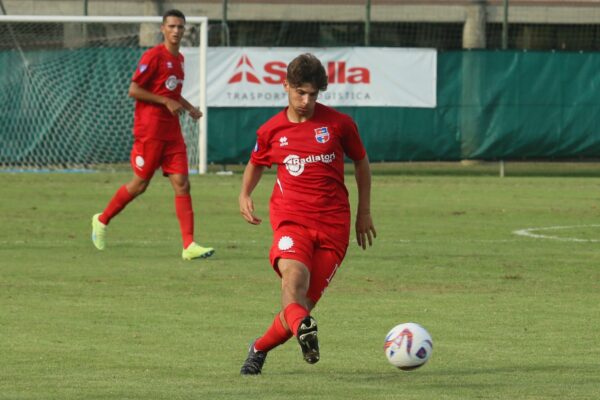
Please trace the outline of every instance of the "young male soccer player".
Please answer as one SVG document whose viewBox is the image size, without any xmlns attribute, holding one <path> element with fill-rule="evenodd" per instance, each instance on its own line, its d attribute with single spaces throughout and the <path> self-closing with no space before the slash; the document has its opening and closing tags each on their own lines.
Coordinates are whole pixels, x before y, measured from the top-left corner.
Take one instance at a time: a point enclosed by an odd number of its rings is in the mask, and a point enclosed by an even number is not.
<svg viewBox="0 0 600 400">
<path fill-rule="evenodd" d="M 183 56 L 179 51 L 180 45 L 185 29 L 185 15 L 177 10 L 170 10 L 164 14 L 161 29 L 164 39 L 163 43 L 145 52 L 141 58 L 129 88 L 129 95 L 136 100 L 134 119 L 134 142 L 131 154 L 131 163 L 134 175 L 130 181 L 119 188 L 102 213 L 94 215 L 92 221 L 92 241 L 99 250 L 104 250 L 107 225 L 127 204 L 146 190 L 155 171 L 160 167 L 164 175 L 169 177 L 175 193 L 175 207 L 183 241 L 182 259 L 189 260 L 210 257 L 215 249 L 202 247 L 194 242 L 194 219 L 188 174 L 188 163 L 186 149 L 179 121 L 179 115 L 187 111 L 190 117 L 197 121 L 203 114 L 180 95 L 184 78 L 183 65 Z"/>
<path fill-rule="evenodd" d="M 270 256 L 271 264 L 282 280 L 282 308 L 266 332 L 251 345 L 246 359 L 241 369 L 243 376 L 260 374 L 268 352 L 294 335 L 299 342 L 305 361 L 312 364 L 320 359 L 316 321 L 310 314 L 342 262 L 348 246 L 351 220 L 348 193 L 344 183 L 344 154 L 354 161 L 358 190 L 358 204 L 355 227 L 358 244 L 364 249 L 376 235 L 370 212 L 370 190 L 371 182 L 369 162 L 355 124 L 349 116 L 316 102 L 319 91 L 326 90 L 328 81 L 325 69 L 317 58 L 310 54 L 302 54 L 289 63 L 284 88 L 288 95 L 288 106 L 258 129 L 256 145 L 244 173 L 239 202 L 241 215 L 251 224 L 259 224 L 262 220 L 255 215 L 251 193 L 258 183 L 265 167 L 277 164 L 277 178 L 270 201 L 270 220 L 274 233 Z"/>
</svg>

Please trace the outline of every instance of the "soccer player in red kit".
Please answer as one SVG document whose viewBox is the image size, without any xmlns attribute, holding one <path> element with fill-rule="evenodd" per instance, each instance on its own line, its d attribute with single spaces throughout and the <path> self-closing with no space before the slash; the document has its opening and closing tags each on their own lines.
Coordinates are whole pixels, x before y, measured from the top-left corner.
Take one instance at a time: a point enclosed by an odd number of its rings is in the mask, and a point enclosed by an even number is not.
<svg viewBox="0 0 600 400">
<path fill-rule="evenodd" d="M 170 10 L 164 14 L 161 29 L 164 39 L 163 43 L 147 51 L 142 55 L 129 88 L 129 96 L 136 99 L 133 130 L 134 142 L 130 159 L 134 175 L 130 181 L 119 188 L 102 213 L 94 215 L 92 221 L 92 241 L 99 250 L 104 250 L 107 225 L 130 202 L 146 190 L 156 170 L 161 167 L 163 174 L 169 178 L 175 193 L 175 208 L 180 227 L 183 244 L 182 259 L 189 260 L 208 257 L 214 253 L 214 249 L 202 247 L 194 242 L 194 219 L 188 174 L 188 162 L 186 148 L 180 126 L 179 115 L 187 112 L 191 118 L 198 120 L 203 114 L 188 102 L 181 94 L 184 76 L 183 65 L 183 56 L 179 51 L 185 28 L 185 15 L 177 10 Z"/>
<path fill-rule="evenodd" d="M 347 188 L 344 183 L 344 155 L 348 156 L 354 162 L 358 193 L 358 203 L 355 227 L 357 242 L 364 250 L 376 235 L 370 212 L 370 196 L 371 176 L 368 158 L 354 122 L 349 116 L 316 102 L 319 92 L 327 88 L 328 79 L 324 68 L 319 60 L 311 54 L 301 54 L 288 65 L 284 88 L 288 95 L 288 106 L 258 129 L 256 145 L 244 172 L 239 201 L 241 215 L 251 224 L 259 224 L 262 220 L 255 215 L 251 194 L 260 180 L 264 168 L 277 165 L 277 178 L 270 201 L 270 220 L 274 234 L 269 260 L 282 281 L 282 308 L 264 334 L 253 342 L 241 370 L 242 375 L 260 375 L 268 352 L 295 335 L 299 342 L 305 361 L 312 364 L 318 362 L 320 357 L 316 321 L 310 314 L 344 259 L 349 241 L 351 219 Z"/>
</svg>

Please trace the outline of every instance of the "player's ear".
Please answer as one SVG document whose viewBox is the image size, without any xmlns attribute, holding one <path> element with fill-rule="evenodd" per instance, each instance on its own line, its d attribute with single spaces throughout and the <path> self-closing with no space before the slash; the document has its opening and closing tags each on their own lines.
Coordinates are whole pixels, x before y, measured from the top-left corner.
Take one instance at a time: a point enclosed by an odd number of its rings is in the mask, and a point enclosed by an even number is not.
<svg viewBox="0 0 600 400">
<path fill-rule="evenodd" d="M 286 78 L 283 82 L 284 90 L 289 93 L 289 87 L 290 89 L 289 83 Z"/>
</svg>

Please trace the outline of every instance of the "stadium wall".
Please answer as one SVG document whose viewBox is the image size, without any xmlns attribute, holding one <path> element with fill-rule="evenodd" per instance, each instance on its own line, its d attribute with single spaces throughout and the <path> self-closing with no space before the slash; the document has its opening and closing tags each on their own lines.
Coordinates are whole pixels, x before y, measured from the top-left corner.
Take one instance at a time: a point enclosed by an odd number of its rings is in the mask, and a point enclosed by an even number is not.
<svg viewBox="0 0 600 400">
<path fill-rule="evenodd" d="M 410 161 L 477 159 L 539 159 L 600 158 L 600 63 L 600 52 L 449 51 L 438 53 L 437 107 L 432 109 L 415 108 L 361 107 L 340 108 L 356 120 L 370 157 L 374 161 Z M 111 129 L 115 126 L 131 126 L 134 102 L 128 101 L 127 121 L 120 125 L 109 116 L 103 121 L 92 115 L 80 115 L 72 122 L 78 124 L 77 136 L 68 135 L 59 125 L 61 108 L 68 114 L 68 103 L 80 89 L 65 76 L 60 82 L 65 105 L 55 104 L 53 116 L 24 124 L 28 111 L 43 108 L 46 98 L 27 92 L 28 86 L 13 85 L 6 81 L 21 82 L 24 72 L 9 68 L 9 61 L 18 55 L 13 51 L 1 51 L 0 56 L 0 70 L 8 72 L 0 75 L 0 87 L 11 89 L 0 91 L 0 165 L 17 165 L 37 154 L 43 155 L 53 148 L 76 148 L 77 160 L 52 159 L 56 162 L 87 164 L 92 160 L 98 161 L 98 148 L 113 148 L 101 154 L 100 163 L 128 162 L 131 131 L 122 131 L 122 140 L 106 139 L 98 129 Z M 246 162 L 255 141 L 255 130 L 279 109 L 272 108 L 208 108 L 208 162 L 225 164 Z M 124 49 L 83 49 L 70 51 L 71 57 L 79 57 L 72 51 L 91 52 L 95 54 L 80 54 L 81 58 L 91 60 L 88 90 L 92 93 L 101 92 L 102 96 L 88 97 L 85 101 L 121 104 L 127 92 L 102 90 L 107 85 L 105 70 L 93 67 L 102 64 L 114 69 L 123 68 L 124 74 L 115 72 L 114 76 L 129 76 L 132 65 L 113 61 L 130 57 L 115 53 Z M 16 136 L 29 138 L 24 148 L 14 146 Z M 95 103 L 82 108 L 92 110 L 98 107 Z M 93 135 L 93 139 L 83 140 L 81 135 Z M 29 59 L 36 60 L 36 54 L 28 54 Z M 10 129 L 15 126 L 20 127 L 17 133 Z M 139 58 L 139 51 L 133 57 Z"/>
</svg>

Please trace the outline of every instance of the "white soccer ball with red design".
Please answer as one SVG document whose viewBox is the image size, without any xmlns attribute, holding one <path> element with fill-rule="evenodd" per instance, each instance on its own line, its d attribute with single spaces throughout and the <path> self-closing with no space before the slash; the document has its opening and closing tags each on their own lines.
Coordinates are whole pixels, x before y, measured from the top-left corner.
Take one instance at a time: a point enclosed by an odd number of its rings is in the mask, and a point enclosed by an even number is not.
<svg viewBox="0 0 600 400">
<path fill-rule="evenodd" d="M 433 344 L 431 336 L 423 326 L 410 322 L 395 326 L 386 336 L 384 347 L 385 354 L 389 362 L 396 367 L 402 370 L 412 370 L 420 367 L 426 363 L 430 357 L 433 349 Z"/>
</svg>

